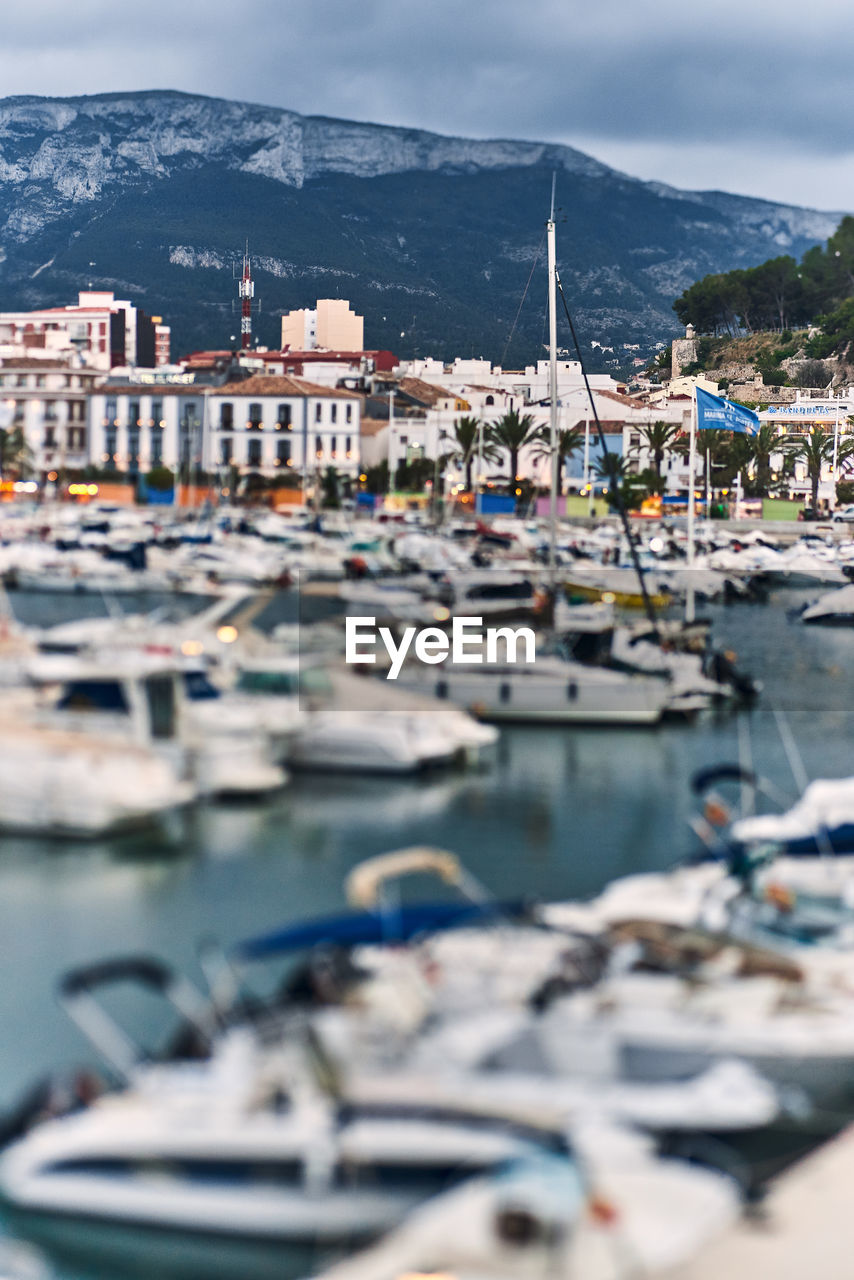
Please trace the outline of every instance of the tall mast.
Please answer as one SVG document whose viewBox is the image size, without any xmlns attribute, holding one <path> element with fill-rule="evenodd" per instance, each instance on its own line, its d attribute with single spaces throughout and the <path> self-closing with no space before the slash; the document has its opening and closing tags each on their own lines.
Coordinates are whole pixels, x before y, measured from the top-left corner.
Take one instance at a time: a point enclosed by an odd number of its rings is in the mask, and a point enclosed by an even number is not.
<svg viewBox="0 0 854 1280">
<path fill-rule="evenodd" d="M 554 572 L 556 561 L 557 507 L 558 477 L 557 384 L 556 305 L 556 255 L 554 209 L 556 175 L 553 173 L 550 216 L 547 225 L 549 340 L 549 382 L 551 471 L 549 566 Z"/>
<path fill-rule="evenodd" d="M 254 295 L 254 283 L 251 277 L 251 265 L 248 250 L 248 240 L 243 259 L 243 272 L 238 288 L 238 293 L 242 303 L 241 326 L 241 349 L 247 351 L 251 349 L 252 323 L 251 315 L 252 309 L 252 299 Z"/>
</svg>

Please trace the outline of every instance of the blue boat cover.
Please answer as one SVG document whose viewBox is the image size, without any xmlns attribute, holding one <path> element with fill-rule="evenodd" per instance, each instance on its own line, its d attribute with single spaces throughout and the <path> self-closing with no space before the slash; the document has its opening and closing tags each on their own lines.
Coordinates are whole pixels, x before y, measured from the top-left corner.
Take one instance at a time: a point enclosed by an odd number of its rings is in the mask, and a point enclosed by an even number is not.
<svg viewBox="0 0 854 1280">
<path fill-rule="evenodd" d="M 518 917 L 524 909 L 525 903 L 517 902 L 451 903 L 440 902 L 404 905 L 385 911 L 361 911 L 332 916 L 290 926 L 238 943 L 235 948 L 236 957 L 245 960 L 262 959 L 289 952 L 310 949 L 321 945 L 348 947 L 364 944 L 378 944 L 406 942 L 420 935 L 464 926 L 493 919 Z"/>
</svg>

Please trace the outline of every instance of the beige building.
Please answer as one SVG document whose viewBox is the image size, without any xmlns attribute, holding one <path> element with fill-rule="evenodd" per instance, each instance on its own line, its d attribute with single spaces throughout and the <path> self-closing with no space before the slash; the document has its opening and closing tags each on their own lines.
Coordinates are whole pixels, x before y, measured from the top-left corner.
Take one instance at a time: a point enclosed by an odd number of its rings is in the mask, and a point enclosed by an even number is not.
<svg viewBox="0 0 854 1280">
<path fill-rule="evenodd" d="M 364 319 L 353 312 L 348 301 L 339 299 L 319 299 L 314 310 L 303 309 L 286 313 L 282 319 L 282 349 L 290 348 L 295 351 L 321 350 L 355 352 L 362 351 L 364 342 Z"/>
</svg>

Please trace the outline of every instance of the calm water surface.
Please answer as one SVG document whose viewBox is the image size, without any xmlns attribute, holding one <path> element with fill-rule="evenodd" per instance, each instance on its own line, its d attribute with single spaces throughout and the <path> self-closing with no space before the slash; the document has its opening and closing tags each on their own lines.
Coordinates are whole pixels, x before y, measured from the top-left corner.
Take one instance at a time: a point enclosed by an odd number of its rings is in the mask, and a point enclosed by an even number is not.
<svg viewBox="0 0 854 1280">
<path fill-rule="evenodd" d="M 792 615 L 793 608 L 819 592 L 781 593 L 766 604 L 714 608 L 715 636 L 737 651 L 741 664 L 764 681 L 764 696 L 742 725 L 732 716 L 646 730 L 505 729 L 495 763 L 484 772 L 444 773 L 413 781 L 303 776 L 271 802 L 259 805 L 210 805 L 177 819 L 165 836 L 70 844 L 0 836 L 0 937 L 6 969 L 0 991 L 0 1104 L 10 1102 L 35 1076 L 89 1060 L 88 1047 L 54 1002 L 56 979 L 69 966 L 129 952 L 156 953 L 200 978 L 195 951 L 200 939 L 214 936 L 226 944 L 294 919 L 342 907 L 342 878 L 365 856 L 413 843 L 428 843 L 451 849 L 498 895 L 556 898 L 592 895 L 615 875 L 667 866 L 695 846 L 687 821 L 692 810 L 689 781 L 697 768 L 751 751 L 756 769 L 792 793 L 796 791 L 773 711 L 784 711 L 809 777 L 854 775 L 854 632 L 803 627 Z M 88 597 L 61 600 L 17 594 L 11 600 L 23 621 L 46 621 L 104 610 Z"/>
</svg>

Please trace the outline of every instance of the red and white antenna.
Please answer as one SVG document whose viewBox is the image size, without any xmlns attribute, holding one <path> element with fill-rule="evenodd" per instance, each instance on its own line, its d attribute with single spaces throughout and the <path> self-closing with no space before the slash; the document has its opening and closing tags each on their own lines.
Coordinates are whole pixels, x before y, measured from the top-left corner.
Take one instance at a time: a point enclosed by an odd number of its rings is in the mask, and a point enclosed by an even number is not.
<svg viewBox="0 0 854 1280">
<path fill-rule="evenodd" d="M 248 252 L 248 241 L 243 259 L 243 273 L 238 285 L 238 295 L 241 301 L 241 349 L 246 351 L 251 349 L 252 326 L 252 300 L 254 296 L 254 283 L 251 277 L 251 264 Z"/>
</svg>

